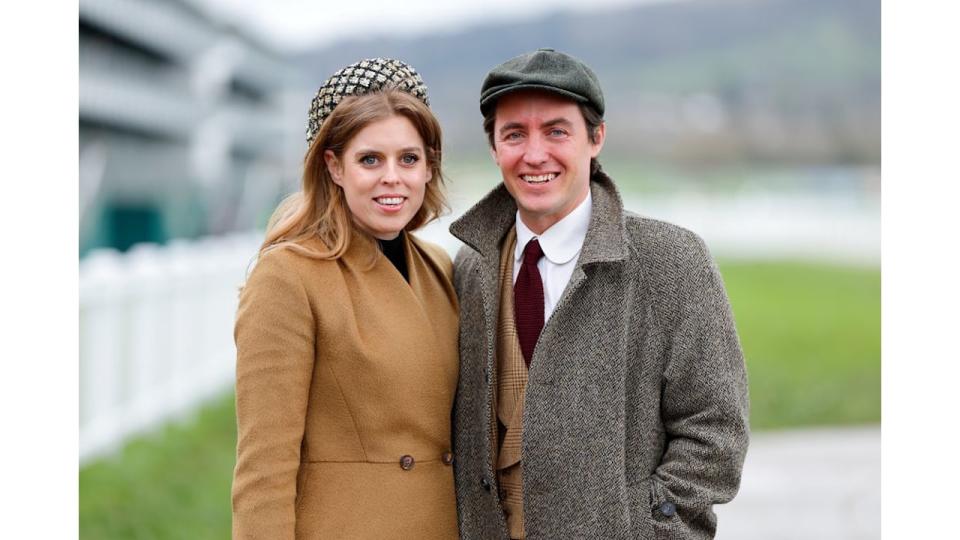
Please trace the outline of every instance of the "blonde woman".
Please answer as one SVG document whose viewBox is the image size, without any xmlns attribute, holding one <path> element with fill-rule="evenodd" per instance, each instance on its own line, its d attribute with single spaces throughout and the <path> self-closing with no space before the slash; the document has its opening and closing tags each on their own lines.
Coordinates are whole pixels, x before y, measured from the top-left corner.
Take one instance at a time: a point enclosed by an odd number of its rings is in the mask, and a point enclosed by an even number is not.
<svg viewBox="0 0 960 540">
<path fill-rule="evenodd" d="M 302 190 L 283 203 L 273 218 L 256 264 L 242 292 L 236 324 L 238 449 L 233 488 L 233 536 L 238 539 L 390 538 L 452 539 L 458 537 L 450 435 L 451 410 L 458 377 L 457 301 L 451 281 L 452 265 L 447 253 L 409 233 L 438 216 L 444 206 L 440 126 L 430 110 L 423 80 L 412 67 L 397 60 L 378 58 L 355 63 L 335 73 L 318 92 L 311 106 Z"/>
</svg>

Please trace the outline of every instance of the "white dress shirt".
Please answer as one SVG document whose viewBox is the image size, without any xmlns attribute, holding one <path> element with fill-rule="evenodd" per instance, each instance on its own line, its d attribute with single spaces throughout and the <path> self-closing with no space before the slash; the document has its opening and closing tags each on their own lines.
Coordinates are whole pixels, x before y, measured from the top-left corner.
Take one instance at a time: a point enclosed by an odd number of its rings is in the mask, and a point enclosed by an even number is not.
<svg viewBox="0 0 960 540">
<path fill-rule="evenodd" d="M 544 254 L 537 265 L 543 283 L 544 297 L 544 322 L 548 321 L 571 277 L 587 233 L 591 216 L 592 198 L 589 190 L 586 197 L 573 211 L 538 236 L 522 222 L 518 211 L 515 219 L 517 240 L 513 270 L 513 282 L 515 283 L 521 267 L 524 248 L 531 239 L 537 238 Z"/>
</svg>

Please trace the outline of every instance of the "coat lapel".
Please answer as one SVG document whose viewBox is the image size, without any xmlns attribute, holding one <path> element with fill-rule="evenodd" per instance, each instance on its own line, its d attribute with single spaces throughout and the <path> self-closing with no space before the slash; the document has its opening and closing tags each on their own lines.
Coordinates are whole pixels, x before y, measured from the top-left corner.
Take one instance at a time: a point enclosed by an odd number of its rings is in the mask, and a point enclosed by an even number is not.
<svg viewBox="0 0 960 540">
<path fill-rule="evenodd" d="M 621 198 L 612 180 L 603 171 L 598 171 L 591 179 L 590 187 L 593 201 L 590 223 L 578 263 L 578 268 L 600 262 L 621 261 L 627 259 L 628 251 L 625 218 Z M 513 198 L 502 183 L 451 225 L 450 232 L 480 254 L 484 260 L 484 271 L 492 269 L 495 275 L 499 261 L 499 248 L 506 234 L 515 221 L 517 207 Z M 490 300 L 496 300 L 495 291 Z"/>
<path fill-rule="evenodd" d="M 486 373 L 490 374 L 486 391 L 495 395 L 496 381 L 495 356 L 499 303 L 499 278 L 500 248 L 507 234 L 515 223 L 517 207 L 513 198 L 502 183 L 451 225 L 450 232 L 479 254 L 478 272 L 481 286 L 487 357 Z M 619 262 L 627 259 L 629 252 L 622 201 L 612 180 L 599 170 L 591 179 L 592 206 L 590 223 L 576 267 L 550 319 L 546 323 L 540 340 L 547 339 L 566 321 L 563 317 L 564 307 L 588 279 L 588 268 L 597 264 Z M 491 441 L 494 446 L 491 456 L 496 456 L 496 430 L 491 428 Z M 535 376 L 537 362 L 536 352 L 529 377 Z M 517 407 L 522 420 L 524 407 Z M 491 399 L 492 410 L 496 410 L 495 399 Z"/>
</svg>

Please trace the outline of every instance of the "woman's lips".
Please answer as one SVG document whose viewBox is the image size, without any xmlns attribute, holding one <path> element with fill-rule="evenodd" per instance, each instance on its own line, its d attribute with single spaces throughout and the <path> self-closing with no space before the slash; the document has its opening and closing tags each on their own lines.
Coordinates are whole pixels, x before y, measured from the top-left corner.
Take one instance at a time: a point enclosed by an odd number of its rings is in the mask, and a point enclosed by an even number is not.
<svg viewBox="0 0 960 540">
<path fill-rule="evenodd" d="M 406 197 L 395 195 L 385 195 L 373 199 L 382 210 L 389 212 L 399 211 L 405 205 Z"/>
</svg>

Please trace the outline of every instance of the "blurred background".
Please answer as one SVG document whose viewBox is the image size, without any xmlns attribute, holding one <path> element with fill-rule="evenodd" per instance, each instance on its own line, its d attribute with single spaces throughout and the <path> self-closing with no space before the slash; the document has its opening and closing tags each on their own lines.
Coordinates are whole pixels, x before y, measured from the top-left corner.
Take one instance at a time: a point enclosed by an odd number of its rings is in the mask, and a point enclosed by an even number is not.
<svg viewBox="0 0 960 540">
<path fill-rule="evenodd" d="M 337 68 L 365 57 L 392 56 L 413 64 L 424 77 L 445 135 L 445 162 L 452 213 L 421 232 L 453 252 L 459 246 L 445 228 L 500 180 L 489 156 L 477 104 L 480 82 L 490 68 L 508 58 L 543 46 L 578 56 L 596 70 L 607 98 L 607 142 L 600 159 L 633 211 L 686 226 L 703 236 L 721 265 L 750 371 L 753 437 L 739 497 L 719 508 L 719 539 L 879 539 L 880 303 L 880 2 L 871 0 L 763 0 L 565 1 L 514 3 L 498 0 L 440 5 L 417 0 L 392 4 L 358 1 L 337 7 L 280 0 L 81 0 L 79 4 L 80 360 L 80 538 L 230 538 L 230 480 L 235 450 L 233 319 L 238 289 L 256 253 L 267 218 L 281 198 L 298 188 L 308 104 L 316 89 Z"/>
</svg>

